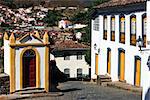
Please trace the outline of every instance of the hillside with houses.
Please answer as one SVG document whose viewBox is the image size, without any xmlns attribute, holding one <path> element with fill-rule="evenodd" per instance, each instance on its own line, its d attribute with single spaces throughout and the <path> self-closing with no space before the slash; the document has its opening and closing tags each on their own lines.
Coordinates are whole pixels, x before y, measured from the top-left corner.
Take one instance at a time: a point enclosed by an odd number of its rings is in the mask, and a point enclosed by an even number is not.
<svg viewBox="0 0 150 100">
<path fill-rule="evenodd" d="M 150 0 L 0 0 L 0 100 L 17 100 L 21 99 L 30 100 L 34 99 L 39 100 L 142 100 L 150 100 L 150 78 L 149 80 L 150 72 L 150 34 L 148 34 L 150 31 L 150 8 Z"/>
</svg>

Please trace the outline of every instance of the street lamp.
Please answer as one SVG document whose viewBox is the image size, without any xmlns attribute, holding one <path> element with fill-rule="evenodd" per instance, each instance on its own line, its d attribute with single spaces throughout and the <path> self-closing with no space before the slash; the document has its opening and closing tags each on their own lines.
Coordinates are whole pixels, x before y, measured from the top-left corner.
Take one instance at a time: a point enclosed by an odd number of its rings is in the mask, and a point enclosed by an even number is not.
<svg viewBox="0 0 150 100">
<path fill-rule="evenodd" d="M 137 40 L 138 47 L 140 48 L 139 52 L 140 51 L 150 51 L 150 49 L 145 49 L 143 50 L 141 49 L 142 47 L 144 43 L 143 39 L 142 39 L 140 35 Z M 150 55 L 148 58 L 147 65 L 149 69 L 150 72 Z"/>
<path fill-rule="evenodd" d="M 94 50 L 98 49 L 97 48 L 97 44 L 95 42 L 94 46 Z"/>
<path fill-rule="evenodd" d="M 142 48 L 143 44 L 143 40 L 140 35 L 137 40 L 138 48 L 139 46 L 140 50 L 138 51 L 142 51 L 141 48 Z"/>
<path fill-rule="evenodd" d="M 94 50 L 97 50 L 98 54 L 100 53 L 100 48 L 97 49 L 97 44 L 95 42 L 94 46 Z"/>
</svg>

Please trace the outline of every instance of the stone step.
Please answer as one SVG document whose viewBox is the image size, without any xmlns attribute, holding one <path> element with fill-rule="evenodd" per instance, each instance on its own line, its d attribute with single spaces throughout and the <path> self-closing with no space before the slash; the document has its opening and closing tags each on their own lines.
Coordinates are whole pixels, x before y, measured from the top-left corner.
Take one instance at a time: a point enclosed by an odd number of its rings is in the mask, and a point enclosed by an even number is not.
<svg viewBox="0 0 150 100">
<path fill-rule="evenodd" d="M 99 81 L 104 82 L 112 82 L 112 80 L 110 79 L 102 79 Z"/>
<path fill-rule="evenodd" d="M 26 87 L 28 88 L 24 88 L 20 90 L 16 90 L 15 92 L 23 91 L 34 90 L 43 90 L 45 88 L 41 88 L 31 87 Z"/>
<path fill-rule="evenodd" d="M 100 75 L 99 78 L 102 79 L 111 79 L 111 77 L 107 75 Z"/>
<path fill-rule="evenodd" d="M 108 82 L 112 82 L 111 77 L 107 75 L 99 75 L 97 79 L 97 84 L 101 85 L 105 85 L 103 86 L 107 85 Z"/>
<path fill-rule="evenodd" d="M 39 88 L 31 87 L 27 87 L 29 88 L 24 88 L 21 90 L 17 90 L 13 93 L 18 94 L 29 94 L 42 93 L 47 92 L 43 89 L 45 88 Z"/>
<path fill-rule="evenodd" d="M 15 94 L 22 94 L 20 95 L 29 94 L 33 94 L 42 93 L 46 93 L 46 91 L 44 90 L 29 90 L 25 91 L 21 91 L 13 93 Z"/>
</svg>

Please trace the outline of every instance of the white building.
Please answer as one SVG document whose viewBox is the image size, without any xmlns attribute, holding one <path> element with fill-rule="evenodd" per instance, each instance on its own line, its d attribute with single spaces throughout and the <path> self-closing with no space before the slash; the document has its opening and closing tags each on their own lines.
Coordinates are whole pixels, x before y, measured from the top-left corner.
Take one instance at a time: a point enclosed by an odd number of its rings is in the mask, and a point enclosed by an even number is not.
<svg viewBox="0 0 150 100">
<path fill-rule="evenodd" d="M 81 40 L 82 34 L 81 32 L 77 32 L 76 35 L 76 39 Z"/>
<path fill-rule="evenodd" d="M 12 33 L 9 36 L 6 32 L 4 35 L 4 72 L 10 76 L 10 93 L 12 93 L 18 90 L 21 90 L 27 88 L 41 88 L 48 92 L 50 88 L 49 87 L 49 74 L 50 76 L 49 69 L 49 37 L 47 33 L 48 32 L 44 33 L 43 39 L 41 39 L 39 34 L 36 31 L 36 34 L 32 33 L 23 34 L 20 36 L 16 36 L 19 34 Z"/>
<path fill-rule="evenodd" d="M 89 76 L 89 69 L 90 67 L 85 60 L 85 53 L 89 48 L 88 46 L 78 43 L 75 42 L 71 40 L 63 40 L 65 41 L 60 41 L 55 44 L 55 48 L 54 49 L 51 53 L 55 56 L 56 65 L 59 69 L 62 72 L 68 76 L 68 78 L 81 78 L 81 76 Z"/>
<path fill-rule="evenodd" d="M 68 28 L 68 26 L 72 24 L 71 23 L 69 20 L 62 20 L 60 21 L 59 22 L 58 27 L 61 28 L 66 29 L 64 28 Z"/>
<path fill-rule="evenodd" d="M 149 69 L 147 66 L 148 57 L 150 54 L 150 33 L 150 28 L 148 28 L 150 25 L 150 1 L 142 0 L 112 0 L 95 7 L 95 12 L 93 13 L 92 28 L 92 34 L 91 55 L 92 59 L 91 64 L 91 75 L 92 79 L 96 79 L 95 75 L 103 75 L 108 74 L 112 77 L 112 81 L 123 81 L 130 84 L 140 87 L 143 87 L 143 100 L 144 100 L 145 96 L 147 92 L 150 87 L 150 77 L 149 79 L 150 73 Z M 139 52 L 139 48 L 137 42 L 139 35 L 144 40 L 144 44 L 141 49 L 143 50 Z"/>
</svg>

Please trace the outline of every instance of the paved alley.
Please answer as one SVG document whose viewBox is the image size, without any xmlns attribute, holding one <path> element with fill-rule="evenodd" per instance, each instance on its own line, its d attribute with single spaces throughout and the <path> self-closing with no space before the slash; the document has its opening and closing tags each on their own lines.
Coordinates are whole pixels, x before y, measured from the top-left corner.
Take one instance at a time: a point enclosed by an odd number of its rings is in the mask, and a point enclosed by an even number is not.
<svg viewBox="0 0 150 100">
<path fill-rule="evenodd" d="M 68 81 L 70 82 L 61 83 L 59 87 L 60 88 L 62 93 L 64 94 L 63 96 L 51 97 L 46 97 L 30 98 L 26 100 L 141 100 L 141 94 L 119 89 L 108 87 L 99 86 L 94 84 L 89 84 L 84 82 L 76 81 Z"/>
</svg>

